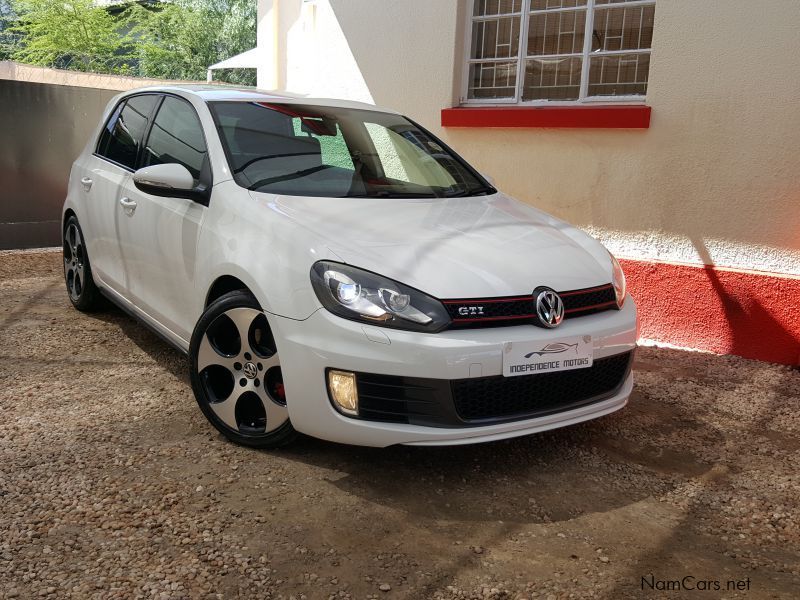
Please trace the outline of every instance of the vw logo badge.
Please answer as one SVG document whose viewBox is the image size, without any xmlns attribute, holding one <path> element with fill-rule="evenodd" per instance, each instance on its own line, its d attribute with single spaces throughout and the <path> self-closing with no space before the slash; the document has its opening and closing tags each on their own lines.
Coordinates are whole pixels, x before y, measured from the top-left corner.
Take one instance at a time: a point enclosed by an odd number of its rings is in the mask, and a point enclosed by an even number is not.
<svg viewBox="0 0 800 600">
<path fill-rule="evenodd" d="M 540 322 L 544 327 L 551 328 L 557 327 L 563 320 L 565 311 L 563 302 L 559 295 L 554 291 L 548 288 L 544 288 L 534 293 L 536 300 L 536 312 Z"/>
<path fill-rule="evenodd" d="M 246 362 L 243 367 L 243 371 L 245 376 L 250 379 L 254 379 L 257 374 L 257 369 L 256 365 L 251 362 Z"/>
</svg>

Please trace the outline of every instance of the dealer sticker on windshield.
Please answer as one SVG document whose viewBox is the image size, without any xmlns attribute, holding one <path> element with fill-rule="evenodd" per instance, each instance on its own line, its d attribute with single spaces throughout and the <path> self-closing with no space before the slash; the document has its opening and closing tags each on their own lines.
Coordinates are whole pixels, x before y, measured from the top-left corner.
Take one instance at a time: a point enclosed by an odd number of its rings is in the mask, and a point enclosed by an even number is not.
<svg viewBox="0 0 800 600">
<path fill-rule="evenodd" d="M 591 367 L 593 363 L 593 345 L 591 336 L 582 336 L 578 337 L 566 338 L 552 342 L 508 342 L 504 345 L 503 354 L 503 375 L 507 377 L 536 374 L 577 369 Z"/>
</svg>

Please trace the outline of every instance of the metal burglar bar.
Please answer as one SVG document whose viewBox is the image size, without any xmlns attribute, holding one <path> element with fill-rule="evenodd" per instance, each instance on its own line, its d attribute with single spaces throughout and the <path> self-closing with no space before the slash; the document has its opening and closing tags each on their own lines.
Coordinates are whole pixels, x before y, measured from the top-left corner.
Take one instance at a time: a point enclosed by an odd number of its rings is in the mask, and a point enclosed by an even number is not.
<svg viewBox="0 0 800 600">
<path fill-rule="evenodd" d="M 604 101 L 642 101 L 646 95 L 656 0 L 473 0 L 470 7 L 469 52 L 464 74 L 465 86 L 463 103 L 520 104 L 565 103 Z"/>
</svg>

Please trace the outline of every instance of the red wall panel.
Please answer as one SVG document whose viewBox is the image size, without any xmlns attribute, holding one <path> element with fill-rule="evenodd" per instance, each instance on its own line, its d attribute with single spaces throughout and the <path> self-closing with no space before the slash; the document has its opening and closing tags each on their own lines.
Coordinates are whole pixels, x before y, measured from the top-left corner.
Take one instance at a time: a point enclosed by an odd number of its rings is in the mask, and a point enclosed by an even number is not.
<svg viewBox="0 0 800 600">
<path fill-rule="evenodd" d="M 709 267 L 660 263 L 630 260 L 621 260 L 628 282 L 628 288 L 639 308 L 642 337 L 680 346 L 792 365 L 800 365 L 800 278 L 775 274 L 732 270 Z"/>
</svg>

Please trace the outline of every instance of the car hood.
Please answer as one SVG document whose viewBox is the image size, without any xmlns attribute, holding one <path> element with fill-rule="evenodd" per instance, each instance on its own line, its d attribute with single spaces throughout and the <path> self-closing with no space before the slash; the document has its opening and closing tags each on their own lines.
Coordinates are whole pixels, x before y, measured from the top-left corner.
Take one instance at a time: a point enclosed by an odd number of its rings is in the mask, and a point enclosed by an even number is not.
<svg viewBox="0 0 800 600">
<path fill-rule="evenodd" d="M 602 245 L 581 231 L 543 212 L 500 193 L 490 196 L 426 199 L 338 198 L 279 196 L 250 192 L 258 199 L 266 202 L 275 213 L 304 229 L 311 237 L 316 256 L 325 257 L 376 272 L 441 298 L 471 298 L 529 294 L 539 285 L 562 291 L 591 287 L 610 283 L 612 275 L 609 257 Z"/>
</svg>

